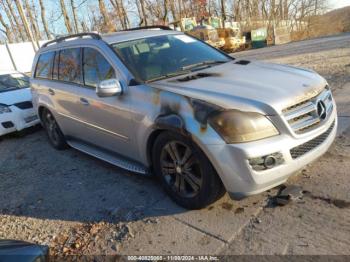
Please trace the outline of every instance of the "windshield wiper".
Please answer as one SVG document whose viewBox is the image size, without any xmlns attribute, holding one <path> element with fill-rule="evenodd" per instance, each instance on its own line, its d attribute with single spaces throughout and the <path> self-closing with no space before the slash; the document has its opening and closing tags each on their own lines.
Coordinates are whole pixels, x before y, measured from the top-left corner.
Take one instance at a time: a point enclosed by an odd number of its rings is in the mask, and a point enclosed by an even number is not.
<svg viewBox="0 0 350 262">
<path fill-rule="evenodd" d="M 173 77 L 185 74 L 192 72 L 188 70 L 183 70 L 182 68 L 182 70 L 171 73 L 166 74 L 158 77 L 147 80 L 146 82 L 151 82 L 164 79 Z"/>
<path fill-rule="evenodd" d="M 201 66 L 205 65 L 209 65 L 220 64 L 228 62 L 229 61 L 217 60 L 207 60 L 209 61 L 204 61 L 197 63 L 185 66 L 182 67 L 182 70 L 188 70 Z"/>
</svg>

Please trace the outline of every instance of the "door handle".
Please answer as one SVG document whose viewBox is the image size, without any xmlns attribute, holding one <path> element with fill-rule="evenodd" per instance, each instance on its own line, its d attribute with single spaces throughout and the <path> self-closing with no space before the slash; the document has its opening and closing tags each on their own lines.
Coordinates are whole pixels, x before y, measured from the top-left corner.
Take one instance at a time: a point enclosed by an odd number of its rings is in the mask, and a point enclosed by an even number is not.
<svg viewBox="0 0 350 262">
<path fill-rule="evenodd" d="M 80 102 L 84 105 L 87 105 L 85 106 L 89 105 L 89 101 L 88 100 L 84 98 L 80 98 Z"/>
<path fill-rule="evenodd" d="M 48 91 L 50 95 L 55 95 L 55 91 L 53 89 L 49 88 Z"/>
</svg>

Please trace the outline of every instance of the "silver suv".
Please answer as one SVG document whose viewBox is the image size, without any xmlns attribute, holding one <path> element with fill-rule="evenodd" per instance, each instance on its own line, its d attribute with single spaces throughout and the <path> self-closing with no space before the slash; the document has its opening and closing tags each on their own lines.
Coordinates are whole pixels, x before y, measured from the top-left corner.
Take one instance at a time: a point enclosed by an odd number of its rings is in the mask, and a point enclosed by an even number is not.
<svg viewBox="0 0 350 262">
<path fill-rule="evenodd" d="M 57 149 L 65 149 L 67 145 L 131 171 L 143 174 L 156 174 L 165 190 L 175 202 L 186 208 L 195 209 L 204 207 L 220 198 L 226 190 L 233 199 L 238 199 L 267 190 L 286 181 L 288 177 L 326 152 L 335 137 L 337 126 L 336 107 L 329 87 L 325 79 L 312 71 L 289 66 L 235 59 L 191 36 L 163 28 L 146 28 L 103 35 L 88 33 L 61 38 L 47 43 L 38 51 L 33 64 L 31 82 L 34 105 L 47 132 L 50 143 Z"/>
</svg>

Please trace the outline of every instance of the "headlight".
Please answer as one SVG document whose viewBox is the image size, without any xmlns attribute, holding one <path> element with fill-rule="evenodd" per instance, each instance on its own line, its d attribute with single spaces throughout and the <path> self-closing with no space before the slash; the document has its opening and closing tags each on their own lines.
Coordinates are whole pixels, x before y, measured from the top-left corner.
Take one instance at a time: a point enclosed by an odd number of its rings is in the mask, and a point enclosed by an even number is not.
<svg viewBox="0 0 350 262">
<path fill-rule="evenodd" d="M 10 108 L 6 105 L 2 104 L 0 104 L 0 114 L 7 113 L 8 113 L 12 112 Z"/>
<path fill-rule="evenodd" d="M 243 112 L 236 110 L 231 110 L 229 111 L 225 111 L 213 116 L 209 119 L 209 123 L 218 133 L 224 139 L 226 143 L 236 143 L 247 142 L 261 139 L 277 135 L 280 133 L 278 131 L 268 118 L 258 113 L 248 112 Z"/>
</svg>

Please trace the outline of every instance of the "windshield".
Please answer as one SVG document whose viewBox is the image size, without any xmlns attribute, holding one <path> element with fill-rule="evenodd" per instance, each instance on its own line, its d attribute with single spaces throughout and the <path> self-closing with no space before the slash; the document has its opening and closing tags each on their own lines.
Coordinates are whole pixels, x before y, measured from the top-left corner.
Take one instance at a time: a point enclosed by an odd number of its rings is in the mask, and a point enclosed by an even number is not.
<svg viewBox="0 0 350 262">
<path fill-rule="evenodd" d="M 0 75 L 0 92 L 8 91 L 11 90 L 16 89 L 29 87 L 29 77 L 23 74 L 19 73 L 11 73 L 13 74 L 8 74 Z"/>
<path fill-rule="evenodd" d="M 224 63 L 234 59 L 190 36 L 180 34 L 178 35 L 168 35 L 152 37 L 113 44 L 112 46 L 124 63 L 137 79 L 145 82 L 173 76 L 188 72 L 199 68 L 213 66 L 220 63 Z"/>
</svg>

